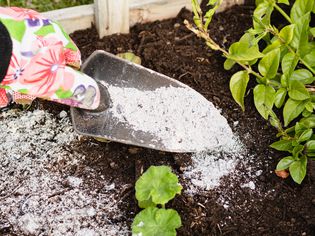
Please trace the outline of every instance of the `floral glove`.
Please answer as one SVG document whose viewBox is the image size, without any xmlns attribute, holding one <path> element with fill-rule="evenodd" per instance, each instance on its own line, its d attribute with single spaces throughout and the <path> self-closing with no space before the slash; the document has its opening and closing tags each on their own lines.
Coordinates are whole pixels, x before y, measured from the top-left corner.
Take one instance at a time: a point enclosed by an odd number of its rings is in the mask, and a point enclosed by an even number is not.
<svg viewBox="0 0 315 236">
<path fill-rule="evenodd" d="M 98 107 L 100 98 L 99 89 L 96 82 L 92 78 L 74 69 L 79 69 L 81 64 L 81 56 L 77 47 L 70 38 L 56 22 L 45 18 L 35 11 L 16 7 L 8 8 L 0 7 L 0 107 L 7 106 L 10 101 L 18 102 L 22 100 L 30 101 L 38 97 L 68 105 L 88 109 L 95 109 Z"/>
</svg>

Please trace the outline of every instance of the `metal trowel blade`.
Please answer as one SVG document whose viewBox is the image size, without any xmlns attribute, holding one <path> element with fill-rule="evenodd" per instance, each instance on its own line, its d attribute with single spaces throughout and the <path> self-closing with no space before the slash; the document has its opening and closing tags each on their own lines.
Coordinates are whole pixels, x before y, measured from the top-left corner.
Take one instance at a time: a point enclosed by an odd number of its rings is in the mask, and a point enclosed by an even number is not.
<svg viewBox="0 0 315 236">
<path fill-rule="evenodd" d="M 203 125 L 195 122 L 201 122 L 205 117 L 195 117 L 200 114 L 194 114 L 198 109 L 206 110 L 199 116 L 207 116 L 207 112 L 213 108 L 212 103 L 208 102 L 204 97 L 186 85 L 169 77 L 128 61 L 124 60 L 104 51 L 95 51 L 85 62 L 82 67 L 82 72 L 90 76 L 98 81 L 101 92 L 101 103 L 98 109 L 94 110 L 87 110 L 76 108 L 71 108 L 71 114 L 74 127 L 76 131 L 80 134 L 122 143 L 171 152 L 196 152 L 198 148 L 193 142 L 198 142 L 198 134 L 203 132 Z M 196 106 L 189 106 L 190 100 L 188 99 L 197 100 Z M 191 94 L 187 97 L 185 94 Z"/>
</svg>

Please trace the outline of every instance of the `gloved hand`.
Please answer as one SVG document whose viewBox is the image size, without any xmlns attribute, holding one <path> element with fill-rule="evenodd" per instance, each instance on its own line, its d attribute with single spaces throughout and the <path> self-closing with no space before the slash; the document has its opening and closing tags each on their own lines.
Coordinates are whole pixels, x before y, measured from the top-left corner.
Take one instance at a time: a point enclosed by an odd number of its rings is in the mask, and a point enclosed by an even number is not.
<svg viewBox="0 0 315 236">
<path fill-rule="evenodd" d="M 81 62 L 81 56 L 77 47 L 71 39 L 57 23 L 51 20 L 45 18 L 35 11 L 16 7 L 6 8 L 0 7 L 0 107 L 6 106 L 12 101 L 18 102 L 22 100 L 31 101 L 37 97 L 72 106 L 88 109 L 96 109 L 99 104 L 100 96 L 99 89 L 96 82 L 91 78 L 76 70 L 80 68 Z"/>
</svg>

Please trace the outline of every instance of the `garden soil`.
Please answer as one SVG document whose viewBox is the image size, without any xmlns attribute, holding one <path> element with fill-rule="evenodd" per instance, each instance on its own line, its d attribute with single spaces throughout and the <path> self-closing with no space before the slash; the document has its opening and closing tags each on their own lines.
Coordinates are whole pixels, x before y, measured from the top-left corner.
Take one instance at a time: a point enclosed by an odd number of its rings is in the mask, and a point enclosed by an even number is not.
<svg viewBox="0 0 315 236">
<path fill-rule="evenodd" d="M 66 181 L 64 190 L 60 192 L 61 185 L 55 187 L 59 190 L 49 195 L 49 199 L 57 198 L 56 202 L 76 194 L 84 187 L 83 194 L 87 200 L 82 200 L 82 207 L 75 204 L 72 207 L 88 209 L 86 215 L 78 220 L 76 227 L 69 228 L 65 235 L 97 235 L 97 223 L 101 224 L 103 218 L 106 224 L 119 225 L 119 230 L 99 231 L 101 235 L 126 235 L 126 226 L 130 227 L 133 218 L 139 210 L 135 197 L 134 184 L 141 174 L 151 165 L 169 165 L 178 176 L 184 191 L 166 206 L 176 209 L 181 216 L 183 226 L 177 231 L 179 235 L 315 235 L 315 163 L 309 162 L 308 173 L 301 186 L 296 184 L 290 178 L 283 180 L 275 175 L 274 171 L 277 161 L 286 155 L 268 147 L 275 139 L 276 131 L 263 120 L 255 109 L 252 100 L 252 90 L 250 88 L 245 100 L 246 111 L 242 112 L 230 95 L 228 83 L 233 72 L 223 70 L 224 57 L 206 47 L 203 41 L 187 30 L 183 24 L 184 19 L 192 20 L 191 13 L 183 9 L 176 18 L 168 20 L 136 25 L 128 35 L 115 35 L 98 39 L 95 27 L 87 30 L 75 32 L 71 36 L 80 49 L 84 61 L 94 50 L 101 49 L 115 54 L 130 51 L 141 57 L 142 65 L 181 81 L 201 93 L 219 109 L 242 144 L 244 151 L 238 156 L 223 153 L 199 154 L 174 154 L 115 143 L 100 142 L 87 137 L 71 138 L 68 144 L 61 142 L 67 155 L 79 157 L 77 161 L 69 160 L 65 163 L 56 158 L 53 177 L 60 172 Z M 213 38 L 226 48 L 240 37 L 246 29 L 250 27 L 253 8 L 249 6 L 239 6 L 215 15 L 209 31 Z M 29 235 L 36 224 L 31 218 L 22 220 L 33 223 L 23 228 L 10 224 L 10 220 L 0 213 L 0 235 Z M 64 110 L 69 115 L 69 109 L 64 106 L 40 101 L 36 101 L 29 110 L 38 113 L 38 109 L 46 111 L 58 120 L 65 115 Z M 12 192 L 0 193 L 0 201 L 4 197 L 12 198 L 22 194 L 14 188 Z M 35 234 L 48 235 L 49 232 L 35 230 Z M 110 207 L 118 216 L 110 216 Z M 113 199 L 107 200 L 99 200 L 109 196 Z M 80 227 L 80 233 L 73 231 Z M 28 199 L 35 196 L 30 193 Z M 94 209 L 88 208 L 93 203 Z M 33 116 L 28 113 L 22 116 Z M 110 191 L 115 194 L 106 195 Z"/>
</svg>

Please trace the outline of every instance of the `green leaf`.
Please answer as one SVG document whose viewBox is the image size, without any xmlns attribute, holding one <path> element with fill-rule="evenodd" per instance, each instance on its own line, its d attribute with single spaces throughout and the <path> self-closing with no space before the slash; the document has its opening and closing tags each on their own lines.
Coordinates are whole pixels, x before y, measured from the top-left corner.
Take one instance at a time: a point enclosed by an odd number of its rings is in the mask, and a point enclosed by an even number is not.
<svg viewBox="0 0 315 236">
<path fill-rule="evenodd" d="M 294 33 L 294 29 L 295 25 L 293 24 L 289 25 L 288 25 L 282 28 L 279 34 L 279 36 L 283 41 L 284 39 L 285 44 L 289 44 L 292 41 Z"/>
<path fill-rule="evenodd" d="M 292 143 L 293 146 L 295 147 L 299 145 L 300 144 L 296 141 L 298 140 L 293 140 Z M 292 151 L 293 153 L 293 150 Z"/>
<path fill-rule="evenodd" d="M 180 194 L 182 187 L 178 182 L 178 179 L 176 175 L 172 173 L 170 167 L 166 166 L 151 166 L 137 181 L 135 186 L 136 192 L 136 199 L 140 202 L 146 201 L 152 199 L 152 202 L 156 204 L 160 204 L 164 205 L 169 201 L 174 198 L 176 194 Z"/>
<path fill-rule="evenodd" d="M 194 16 L 193 18 L 194 22 L 197 27 L 197 28 L 201 28 L 202 26 L 202 19 L 201 21 L 200 16 L 202 13 L 198 0 L 192 0 L 192 5 L 191 3 L 193 14 L 194 12 Z"/>
<path fill-rule="evenodd" d="M 290 83 L 294 81 L 297 81 L 302 83 L 303 84 L 307 84 L 312 83 L 313 79 L 313 75 L 309 70 L 305 69 L 299 69 L 295 71 L 294 71 L 289 79 L 290 81 Z"/>
<path fill-rule="evenodd" d="M 281 140 L 277 141 L 271 144 L 270 147 L 275 149 L 279 151 L 291 151 L 293 149 L 292 142 L 291 140 Z"/>
<path fill-rule="evenodd" d="M 265 25 L 270 25 L 270 18 L 274 8 L 272 3 L 269 1 L 264 1 L 258 5 L 254 11 L 253 16 L 254 19 L 253 24 L 255 29 L 258 28 L 262 28 L 261 23 Z M 257 21 L 258 19 L 258 23 Z"/>
<path fill-rule="evenodd" d="M 306 156 L 302 156 L 300 159 L 292 163 L 289 168 L 290 173 L 292 178 L 296 183 L 301 184 L 306 175 L 307 159 L 307 157 Z"/>
<path fill-rule="evenodd" d="M 270 111 L 271 111 L 275 100 L 275 91 L 272 87 L 261 84 L 258 84 L 254 89 L 254 101 L 256 108 L 261 115 L 264 119 L 268 119 Z"/>
<path fill-rule="evenodd" d="M 216 4 L 218 0 L 209 0 L 207 4 L 207 6 L 214 5 Z M 221 0 L 221 1 L 222 1 L 223 0 Z"/>
<path fill-rule="evenodd" d="M 301 17 L 308 13 L 312 11 L 314 7 L 314 0 L 296 0 L 293 6 L 292 5 L 290 16 L 293 21 L 293 22 L 297 22 Z"/>
<path fill-rule="evenodd" d="M 301 145 L 299 144 L 295 146 L 292 152 L 293 156 L 293 157 L 298 158 L 300 154 L 301 154 L 304 149 L 304 145 Z"/>
<path fill-rule="evenodd" d="M 199 4 L 198 0 L 192 0 L 192 8 L 194 15 L 199 15 L 201 12 L 200 4 Z"/>
<path fill-rule="evenodd" d="M 176 229 L 182 226 L 181 220 L 179 214 L 175 210 L 171 209 L 160 209 L 151 207 L 141 211 L 141 212 L 137 214 L 132 224 L 132 235 L 135 236 L 141 235 L 142 236 L 176 236 Z"/>
<path fill-rule="evenodd" d="M 212 20 L 212 18 L 218 8 L 221 4 L 223 0 L 209 0 L 208 4 L 206 5 L 209 6 L 213 6 L 213 8 L 209 9 L 204 16 L 204 29 L 205 31 L 209 28 L 208 27 Z"/>
<path fill-rule="evenodd" d="M 289 98 L 286 103 L 283 110 L 284 123 L 285 127 L 294 119 L 298 117 L 303 111 L 305 107 L 305 102 L 303 101 L 297 101 L 290 98 Z"/>
<path fill-rule="evenodd" d="M 204 29 L 207 30 L 210 23 L 211 23 L 213 15 L 215 14 L 215 10 L 217 9 L 213 8 L 211 9 L 209 9 L 204 16 L 204 21 L 205 21 L 204 25 Z"/>
<path fill-rule="evenodd" d="M 281 4 L 281 3 L 286 5 L 290 5 L 289 0 L 277 0 L 277 2 Z"/>
<path fill-rule="evenodd" d="M 306 49 L 308 44 L 308 40 L 309 24 L 311 19 L 309 13 L 306 14 L 298 19 L 294 28 L 294 35 L 291 44 L 297 51 L 300 55 L 302 57 L 304 57 L 308 52 Z"/>
<path fill-rule="evenodd" d="M 141 65 L 141 58 L 135 55 L 135 54 L 131 52 L 128 52 L 124 53 L 120 53 L 115 55 L 117 56 L 124 59 L 129 61 L 133 63 Z"/>
<path fill-rule="evenodd" d="M 10 36 L 16 40 L 20 42 L 21 42 L 24 36 L 26 29 L 25 21 L 24 20 L 20 21 L 13 20 L 9 19 L 1 19 L 0 21 L 4 24 L 9 32 Z"/>
<path fill-rule="evenodd" d="M 296 122 L 295 127 L 294 125 L 295 134 L 297 137 L 302 134 L 306 129 L 307 131 L 307 127 L 305 127 L 303 123 L 299 122 Z"/>
<path fill-rule="evenodd" d="M 259 35 L 265 32 L 265 30 L 263 29 L 257 29 L 251 28 L 246 31 L 251 35 L 256 36 L 254 35 Z"/>
<path fill-rule="evenodd" d="M 253 46 L 250 47 L 248 43 L 246 42 L 236 42 L 231 45 L 229 49 L 229 54 L 228 58 L 229 58 L 236 61 L 251 61 L 264 56 L 264 54 L 260 53 L 257 45 Z"/>
<path fill-rule="evenodd" d="M 314 109 L 314 104 L 310 101 L 306 103 L 305 108 L 306 110 L 312 113 Z"/>
<path fill-rule="evenodd" d="M 277 118 L 270 115 L 269 119 L 269 123 L 274 127 L 278 129 L 279 129 L 280 125 L 281 125 L 278 120 L 279 119 L 275 119 Z"/>
<path fill-rule="evenodd" d="M 299 141 L 300 143 L 308 140 L 312 137 L 313 133 L 313 130 L 312 129 L 308 129 L 306 130 L 302 133 L 298 139 L 298 143 Z"/>
<path fill-rule="evenodd" d="M 306 145 L 306 150 L 309 152 L 315 152 L 315 140 L 311 140 L 307 142 Z"/>
<path fill-rule="evenodd" d="M 139 207 L 142 208 L 155 207 L 156 205 L 156 204 L 152 202 L 152 198 L 150 198 L 150 199 L 142 201 L 139 201 L 138 204 Z"/>
<path fill-rule="evenodd" d="M 269 78 L 274 78 L 276 75 L 278 70 L 280 59 L 280 49 L 275 49 L 264 56 L 260 61 L 258 65 L 258 69 L 259 71 L 264 77 Z"/>
<path fill-rule="evenodd" d="M 230 90 L 234 99 L 241 107 L 244 112 L 245 109 L 244 102 L 244 98 L 248 82 L 249 82 L 249 75 L 247 71 L 239 71 L 233 75 L 230 81 Z"/>
<path fill-rule="evenodd" d="M 278 164 L 277 165 L 276 170 L 280 171 L 281 170 L 285 170 L 289 168 L 290 166 L 295 160 L 292 156 L 290 156 L 282 158 Z"/>
<path fill-rule="evenodd" d="M 305 100 L 310 98 L 310 94 L 309 93 L 305 87 L 303 83 L 299 82 L 300 81 L 293 80 L 290 84 L 290 89 L 288 93 L 290 98 L 295 99 L 293 100 L 298 100 L 300 101 Z"/>
<path fill-rule="evenodd" d="M 235 61 L 228 58 L 227 58 L 224 63 L 224 68 L 225 70 L 229 70 L 233 68 L 232 67 L 235 65 Z"/>
<path fill-rule="evenodd" d="M 311 27 L 313 28 L 310 28 L 310 32 L 314 38 L 315 36 L 315 27 Z"/>
<path fill-rule="evenodd" d="M 249 47 L 253 46 L 256 44 L 252 44 L 252 43 L 255 38 L 254 36 L 249 33 L 246 33 L 242 35 L 239 41 L 239 42 L 244 43 Z"/>
<path fill-rule="evenodd" d="M 266 54 L 272 51 L 281 47 L 282 45 L 280 41 L 281 40 L 274 40 L 273 42 L 266 47 L 265 48 L 263 51 L 263 54 Z"/>
<path fill-rule="evenodd" d="M 300 123 L 307 128 L 315 128 L 315 115 L 313 115 L 307 118 L 304 118 L 300 120 Z"/>
<path fill-rule="evenodd" d="M 288 77 L 290 77 L 298 63 L 299 59 L 294 53 L 290 52 L 291 53 L 288 53 L 283 57 L 281 65 L 282 69 L 282 72 Z"/>
<path fill-rule="evenodd" d="M 257 6 L 266 0 L 255 0 L 255 2 L 256 6 Z"/>
<path fill-rule="evenodd" d="M 259 59 L 254 59 L 256 60 L 249 61 L 244 64 L 252 65 L 256 64 L 258 60 Z"/>
<path fill-rule="evenodd" d="M 302 116 L 304 117 L 308 117 L 313 114 L 311 113 L 313 112 L 310 112 L 306 109 L 302 112 Z"/>
<path fill-rule="evenodd" d="M 37 35 L 40 36 L 45 36 L 52 33 L 55 33 L 55 30 L 53 25 L 51 24 L 49 25 L 47 25 L 42 27 L 34 33 Z"/>
<path fill-rule="evenodd" d="M 287 94 L 287 90 L 285 88 L 281 88 L 276 92 L 275 99 L 275 106 L 278 108 L 282 107 L 283 104 L 285 100 Z"/>
<path fill-rule="evenodd" d="M 309 66 L 314 67 L 315 67 L 315 49 L 311 50 L 308 54 L 305 55 L 303 59 Z"/>
<path fill-rule="evenodd" d="M 289 87 L 288 86 L 288 79 L 286 75 L 284 74 L 282 74 L 280 79 L 281 81 L 281 86 L 285 88 Z"/>
</svg>

